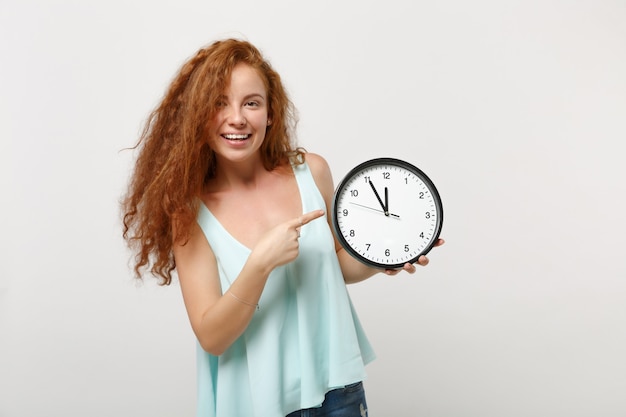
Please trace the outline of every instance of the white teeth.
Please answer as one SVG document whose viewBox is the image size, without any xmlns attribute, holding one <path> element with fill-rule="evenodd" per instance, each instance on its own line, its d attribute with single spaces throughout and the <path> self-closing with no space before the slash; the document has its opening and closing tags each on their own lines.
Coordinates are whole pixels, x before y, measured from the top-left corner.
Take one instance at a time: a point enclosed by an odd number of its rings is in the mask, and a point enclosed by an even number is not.
<svg viewBox="0 0 626 417">
<path fill-rule="evenodd" d="M 223 135 L 226 139 L 233 140 L 242 140 L 247 139 L 249 135 L 245 134 L 227 134 Z"/>
</svg>

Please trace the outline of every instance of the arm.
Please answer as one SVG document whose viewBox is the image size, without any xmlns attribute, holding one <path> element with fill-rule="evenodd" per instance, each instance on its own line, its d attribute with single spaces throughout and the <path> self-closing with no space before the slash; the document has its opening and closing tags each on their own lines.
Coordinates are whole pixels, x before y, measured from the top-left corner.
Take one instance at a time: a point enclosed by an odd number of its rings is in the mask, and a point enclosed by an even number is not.
<svg viewBox="0 0 626 417">
<path fill-rule="evenodd" d="M 323 215 L 324 211 L 314 211 L 279 225 L 267 232 L 253 249 L 240 273 L 226 293 L 222 294 L 216 258 L 199 225 L 194 222 L 189 240 L 185 245 L 174 244 L 174 255 L 184 301 L 192 328 L 202 348 L 211 354 L 220 355 L 244 332 L 251 320 L 266 282 L 271 271 L 278 266 L 289 262 L 296 258 L 299 251 L 298 228 L 312 220 Z"/>
<path fill-rule="evenodd" d="M 329 227 L 333 230 L 331 212 L 332 200 L 334 193 L 334 186 L 331 171 L 325 159 L 316 154 L 306 153 L 306 160 L 314 178 L 315 182 L 325 201 L 326 208 L 326 212 L 329 213 L 328 217 Z M 382 270 L 369 267 L 355 259 L 342 248 L 333 233 L 335 243 L 335 247 L 343 275 L 346 283 L 354 283 L 362 281 L 374 275 Z"/>
<path fill-rule="evenodd" d="M 384 270 L 372 268 L 367 266 L 353 258 L 350 254 L 343 249 L 335 237 L 335 247 L 345 282 L 349 284 L 359 282 L 369 278 L 377 273 L 382 272 L 388 275 L 395 275 L 403 270 L 413 274 L 416 270 L 415 265 L 408 263 L 400 270 Z M 317 186 L 321 193 L 325 201 L 329 224 L 332 230 L 331 206 L 334 193 L 334 186 L 331 171 L 326 161 L 320 156 L 315 154 L 307 153 L 306 160 L 311 170 Z M 429 259 L 423 255 L 418 260 L 418 265 L 425 266 L 429 263 Z M 439 246 L 444 243 L 443 239 L 439 239 L 435 246 Z"/>
<path fill-rule="evenodd" d="M 204 350 L 215 355 L 220 355 L 238 338 L 248 325 L 255 311 L 254 307 L 245 305 L 232 296 L 222 295 L 216 259 L 199 225 L 194 223 L 189 241 L 184 245 L 174 245 L 174 254 L 184 302 L 193 331 Z M 266 267 L 250 258 L 229 291 L 252 304 L 257 303 L 269 273 Z"/>
</svg>

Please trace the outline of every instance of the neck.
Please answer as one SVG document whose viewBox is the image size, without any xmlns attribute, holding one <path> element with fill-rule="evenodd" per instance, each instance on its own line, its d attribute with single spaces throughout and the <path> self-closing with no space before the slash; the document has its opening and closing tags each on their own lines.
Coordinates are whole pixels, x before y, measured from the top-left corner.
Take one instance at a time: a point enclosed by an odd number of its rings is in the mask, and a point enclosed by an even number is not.
<svg viewBox="0 0 626 417">
<path fill-rule="evenodd" d="M 254 188 L 262 176 L 267 172 L 260 158 L 256 158 L 254 161 L 248 160 L 239 162 L 235 161 L 229 161 L 218 159 L 216 166 L 215 176 L 213 180 L 214 184 L 219 188 Z"/>
</svg>

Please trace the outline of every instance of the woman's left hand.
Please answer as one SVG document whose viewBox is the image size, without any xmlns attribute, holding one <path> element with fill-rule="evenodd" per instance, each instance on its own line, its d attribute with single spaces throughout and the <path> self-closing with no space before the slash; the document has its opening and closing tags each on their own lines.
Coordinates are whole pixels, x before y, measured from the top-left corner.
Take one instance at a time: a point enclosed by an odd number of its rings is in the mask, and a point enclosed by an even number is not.
<svg viewBox="0 0 626 417">
<path fill-rule="evenodd" d="M 402 269 L 387 269 L 383 272 L 387 275 L 392 276 L 397 275 L 400 271 L 405 271 L 411 274 L 413 274 L 417 269 L 415 265 L 416 264 L 406 263 Z M 420 266 L 424 266 L 428 265 L 429 261 L 428 256 L 423 255 L 418 258 L 417 262 Z M 445 242 L 444 239 L 439 238 L 434 245 L 434 247 L 442 246 Z"/>
</svg>

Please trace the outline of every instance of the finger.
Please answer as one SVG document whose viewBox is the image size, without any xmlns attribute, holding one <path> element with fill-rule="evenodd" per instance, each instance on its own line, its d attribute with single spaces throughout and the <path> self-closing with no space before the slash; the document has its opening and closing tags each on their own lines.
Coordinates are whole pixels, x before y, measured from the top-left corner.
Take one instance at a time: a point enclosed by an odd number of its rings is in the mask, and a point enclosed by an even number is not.
<svg viewBox="0 0 626 417">
<path fill-rule="evenodd" d="M 424 266 L 428 265 L 429 261 L 429 259 L 424 255 L 423 255 L 419 257 L 418 262 L 419 265 Z"/>
<path fill-rule="evenodd" d="M 443 245 L 445 242 L 445 240 L 440 238 L 435 242 L 435 247 Z"/>
<path fill-rule="evenodd" d="M 403 267 L 403 269 L 409 273 L 413 273 L 416 271 L 416 267 L 412 264 L 410 263 L 406 263 Z"/>
<path fill-rule="evenodd" d="M 325 214 L 324 210 L 315 210 L 310 212 L 306 213 L 294 220 L 295 222 L 296 227 L 302 226 L 309 223 L 309 222 L 322 216 Z"/>
</svg>

